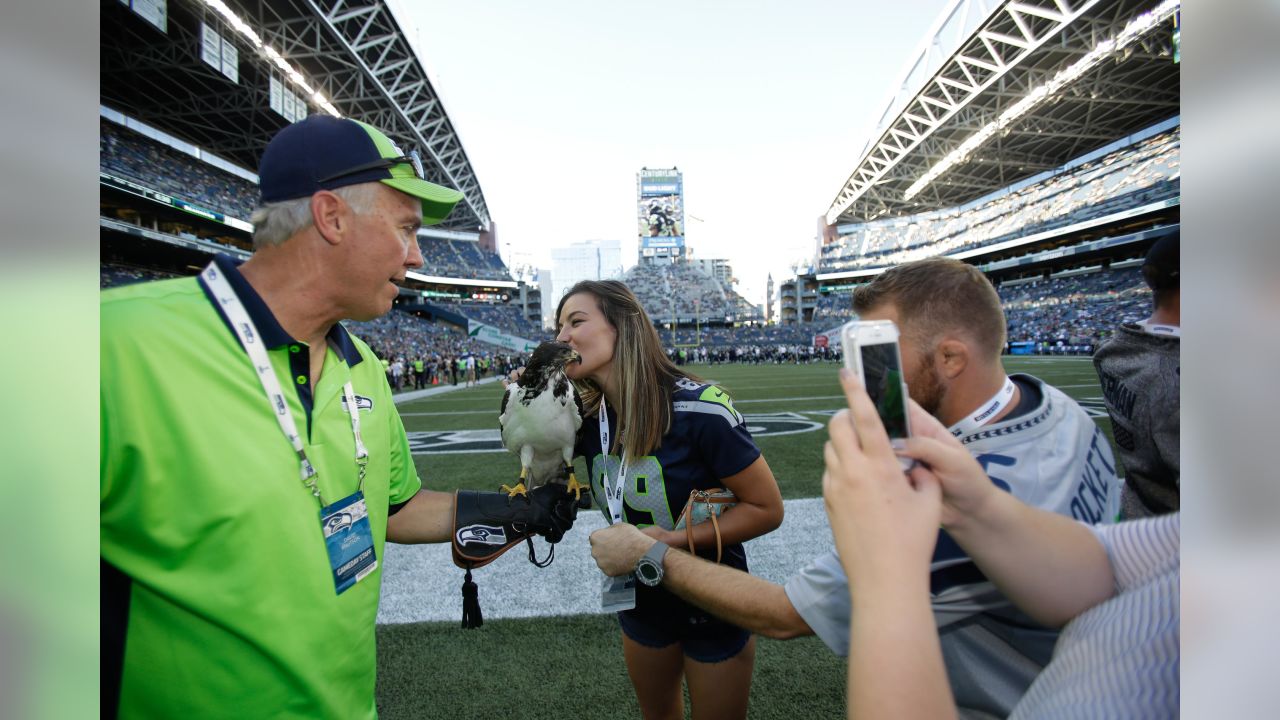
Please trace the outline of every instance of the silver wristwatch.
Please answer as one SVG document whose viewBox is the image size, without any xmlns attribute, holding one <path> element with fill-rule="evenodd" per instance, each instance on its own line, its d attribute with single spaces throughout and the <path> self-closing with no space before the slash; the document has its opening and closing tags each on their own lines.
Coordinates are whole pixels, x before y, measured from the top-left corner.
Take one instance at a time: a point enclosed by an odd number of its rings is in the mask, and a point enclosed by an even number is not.
<svg viewBox="0 0 1280 720">
<path fill-rule="evenodd" d="M 643 584 L 650 587 L 657 587 L 661 582 L 664 575 L 663 560 L 670 547 L 664 543 L 657 540 L 650 548 L 637 562 L 635 570 L 635 576 Z"/>
</svg>

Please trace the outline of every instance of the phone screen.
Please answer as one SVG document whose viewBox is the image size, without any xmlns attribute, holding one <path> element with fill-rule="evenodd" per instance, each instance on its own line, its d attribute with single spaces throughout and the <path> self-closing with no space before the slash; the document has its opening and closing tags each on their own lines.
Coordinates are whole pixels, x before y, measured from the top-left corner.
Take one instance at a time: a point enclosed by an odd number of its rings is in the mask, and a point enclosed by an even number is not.
<svg viewBox="0 0 1280 720">
<path fill-rule="evenodd" d="M 903 439 L 907 437 L 906 404 L 903 395 L 903 380 L 896 343 L 889 342 L 859 346 L 861 362 L 866 388 L 890 439 Z"/>
</svg>

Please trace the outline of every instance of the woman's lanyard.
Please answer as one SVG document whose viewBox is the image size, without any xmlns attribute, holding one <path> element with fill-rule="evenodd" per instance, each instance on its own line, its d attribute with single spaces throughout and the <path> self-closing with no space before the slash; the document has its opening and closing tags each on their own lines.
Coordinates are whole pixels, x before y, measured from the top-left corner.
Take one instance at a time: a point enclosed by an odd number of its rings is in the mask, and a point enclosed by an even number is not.
<svg viewBox="0 0 1280 720">
<path fill-rule="evenodd" d="M 301 480 L 323 507 L 327 506 L 315 481 L 318 473 L 308 458 L 279 381 L 273 369 L 267 352 L 260 342 L 261 337 L 238 296 L 215 264 L 210 263 L 200 275 L 213 292 L 255 367 L 260 382 L 281 430 L 292 446 L 299 460 Z M 343 388 L 343 397 L 350 416 L 355 447 L 355 461 L 358 470 L 359 484 L 357 492 L 362 492 L 368 458 L 368 452 L 362 441 L 358 408 L 352 384 L 348 381 Z"/>
<path fill-rule="evenodd" d="M 999 413 L 1012 398 L 1015 388 L 1013 381 L 1006 375 L 1002 388 L 993 397 L 959 422 L 953 425 L 949 429 L 954 436 L 959 437 L 972 432 L 985 424 Z"/>
<path fill-rule="evenodd" d="M 602 392 L 600 399 L 599 416 L 599 430 L 601 446 L 605 465 L 603 481 L 606 498 L 610 515 L 610 524 L 623 522 L 622 510 L 623 506 L 623 491 L 628 461 L 628 457 L 624 446 L 622 452 L 622 456 L 617 482 L 612 482 L 608 472 L 608 460 L 610 449 L 610 427 L 607 415 L 607 405 Z"/>
</svg>

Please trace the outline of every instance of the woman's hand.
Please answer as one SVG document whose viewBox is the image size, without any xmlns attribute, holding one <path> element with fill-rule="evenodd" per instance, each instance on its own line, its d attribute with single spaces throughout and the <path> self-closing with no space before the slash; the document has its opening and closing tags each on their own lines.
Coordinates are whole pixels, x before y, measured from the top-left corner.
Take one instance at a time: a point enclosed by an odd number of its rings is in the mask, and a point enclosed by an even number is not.
<svg viewBox="0 0 1280 720">
<path fill-rule="evenodd" d="M 639 531 L 652 538 L 669 546 L 684 548 L 686 544 L 685 536 L 684 532 L 676 533 L 672 531 L 668 531 L 658 526 L 654 525 L 643 528 Z"/>
<path fill-rule="evenodd" d="M 908 583 L 920 585 L 919 592 L 927 592 L 928 566 L 935 546 L 941 511 L 941 490 L 937 479 L 927 467 L 917 466 L 905 474 L 870 398 L 852 373 L 842 368 L 840 378 L 850 407 L 834 416 L 829 424 L 829 439 L 824 448 L 825 472 L 823 478 L 824 500 L 840 557 L 853 588 L 870 583 L 887 583 L 900 587 Z"/>
<path fill-rule="evenodd" d="M 524 371 L 526 367 L 522 366 L 510 372 L 506 377 L 502 378 L 502 383 L 505 390 L 511 383 L 517 383 Z"/>
<path fill-rule="evenodd" d="M 954 436 L 933 417 L 911 400 L 909 409 L 912 437 L 906 440 L 900 455 L 914 459 L 928 467 L 941 486 L 943 506 L 941 520 L 943 527 L 954 527 L 981 515 L 991 498 L 1000 492 L 974 458 Z"/>
</svg>

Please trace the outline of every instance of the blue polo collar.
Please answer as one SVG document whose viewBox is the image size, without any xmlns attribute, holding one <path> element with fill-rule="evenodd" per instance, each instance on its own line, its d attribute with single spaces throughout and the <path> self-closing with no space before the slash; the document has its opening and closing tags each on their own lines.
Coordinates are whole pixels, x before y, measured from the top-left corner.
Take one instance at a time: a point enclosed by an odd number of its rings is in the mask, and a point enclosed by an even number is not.
<svg viewBox="0 0 1280 720">
<path fill-rule="evenodd" d="M 235 291 L 264 341 L 267 348 L 272 349 L 299 343 L 283 329 L 266 303 L 239 271 L 238 267 L 243 261 L 225 254 L 218 254 L 212 260 Z M 359 364 L 363 359 L 342 323 L 335 323 L 327 333 L 326 338 L 345 360 L 349 367 Z M 234 334 L 234 330 L 209 288 L 201 278 L 197 278 L 199 285 L 218 312 L 223 321 Z"/>
</svg>

